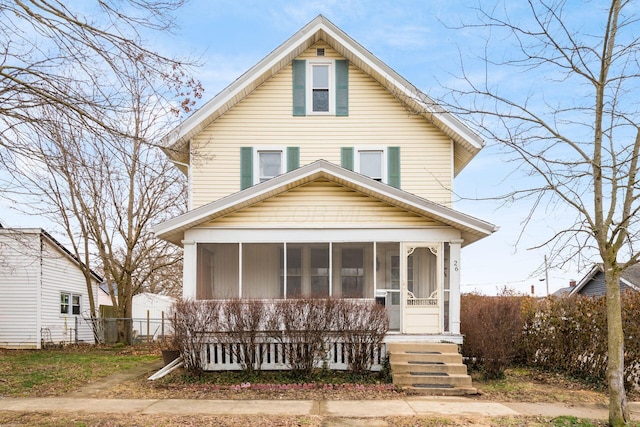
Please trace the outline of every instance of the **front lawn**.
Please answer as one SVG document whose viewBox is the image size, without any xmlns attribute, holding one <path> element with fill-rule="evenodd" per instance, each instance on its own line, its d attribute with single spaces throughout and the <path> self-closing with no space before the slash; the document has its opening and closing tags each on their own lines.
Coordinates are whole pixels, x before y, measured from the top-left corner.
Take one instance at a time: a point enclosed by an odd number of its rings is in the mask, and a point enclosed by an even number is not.
<svg viewBox="0 0 640 427">
<path fill-rule="evenodd" d="M 62 349 L 44 350 L 0 350 L 0 397 L 28 397 L 57 396 L 65 394 L 87 384 L 108 376 L 137 366 L 141 363 L 149 362 L 160 359 L 153 351 L 143 349 L 123 348 L 116 348 L 105 346 L 70 346 Z"/>
</svg>

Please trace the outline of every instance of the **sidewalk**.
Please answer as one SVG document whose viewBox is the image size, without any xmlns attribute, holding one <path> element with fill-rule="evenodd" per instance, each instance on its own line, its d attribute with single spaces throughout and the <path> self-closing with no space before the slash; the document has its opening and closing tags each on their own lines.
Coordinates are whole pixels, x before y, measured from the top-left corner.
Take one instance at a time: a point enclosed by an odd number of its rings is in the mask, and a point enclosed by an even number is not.
<svg viewBox="0 0 640 427">
<path fill-rule="evenodd" d="M 577 406 L 549 403 L 503 403 L 487 401 L 480 401 L 467 398 L 435 397 L 413 397 L 400 400 L 327 401 L 234 400 L 132 399 L 96 399 L 86 398 L 56 397 L 54 398 L 10 398 L 0 399 L 0 411 L 31 412 L 53 411 L 104 414 L 114 413 L 121 414 L 226 415 L 281 415 L 298 416 L 311 415 L 350 418 L 374 418 L 400 416 L 483 416 L 492 417 L 524 415 L 553 417 L 563 415 L 569 415 L 583 418 L 608 419 L 608 411 L 604 405 L 585 405 Z M 631 416 L 632 420 L 640 420 L 640 402 L 630 403 Z"/>
</svg>

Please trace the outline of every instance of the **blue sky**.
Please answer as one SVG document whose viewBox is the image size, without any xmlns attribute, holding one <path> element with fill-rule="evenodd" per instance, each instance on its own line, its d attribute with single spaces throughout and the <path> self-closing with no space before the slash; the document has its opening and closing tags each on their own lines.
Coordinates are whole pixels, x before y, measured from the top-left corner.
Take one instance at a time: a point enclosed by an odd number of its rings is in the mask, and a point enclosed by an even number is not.
<svg viewBox="0 0 640 427">
<path fill-rule="evenodd" d="M 456 26 L 462 21 L 474 21 L 476 13 L 473 8 L 476 2 L 419 0 L 370 1 L 360 0 L 288 1 L 192 0 L 177 16 L 179 28 L 175 33 L 149 36 L 148 42 L 158 51 L 172 55 L 197 57 L 203 65 L 194 74 L 205 86 L 204 102 L 212 97 L 316 16 L 322 14 L 424 92 L 437 98 L 444 93 L 443 86 L 457 85 L 461 59 L 472 75 L 483 76 L 484 70 L 475 57 L 483 47 L 481 40 L 483 29 L 447 29 L 445 25 Z M 462 261 L 462 291 L 467 292 L 475 290 L 490 294 L 505 286 L 521 292 L 529 292 L 533 284 L 537 295 L 546 294 L 545 283 L 538 280 L 545 275 L 538 271 L 543 264 L 545 250 L 528 250 L 556 231 L 568 213 L 553 211 L 541 218 L 536 218 L 520 238 L 522 224 L 529 210 L 528 203 L 517 203 L 506 206 L 496 201 L 461 200 L 455 205 L 457 209 L 500 226 L 499 232 L 464 249 Z M 506 193 L 527 183 L 526 178 L 519 176 L 500 149 L 487 140 L 487 146 L 458 177 L 455 184 L 456 193 L 465 198 L 484 198 Z M 568 285 L 569 279 L 578 279 L 582 276 L 570 267 L 566 270 L 554 269 L 549 271 L 549 288 L 551 292 Z M 10 226 L 45 226 L 36 219 L 12 214 L 0 201 L 0 217 Z M 518 75 L 500 75 L 501 84 L 524 89 L 529 83 L 518 79 Z"/>
</svg>

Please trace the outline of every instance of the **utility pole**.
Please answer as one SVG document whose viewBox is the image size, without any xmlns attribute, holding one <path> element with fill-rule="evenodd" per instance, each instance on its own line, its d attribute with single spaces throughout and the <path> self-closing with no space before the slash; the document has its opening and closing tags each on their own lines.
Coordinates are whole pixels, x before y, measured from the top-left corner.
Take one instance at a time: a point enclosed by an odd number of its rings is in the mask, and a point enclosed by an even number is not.
<svg viewBox="0 0 640 427">
<path fill-rule="evenodd" d="M 546 295 L 549 296 L 549 283 L 548 270 L 547 255 L 544 256 L 545 270 L 545 275 L 546 291 Z"/>
</svg>

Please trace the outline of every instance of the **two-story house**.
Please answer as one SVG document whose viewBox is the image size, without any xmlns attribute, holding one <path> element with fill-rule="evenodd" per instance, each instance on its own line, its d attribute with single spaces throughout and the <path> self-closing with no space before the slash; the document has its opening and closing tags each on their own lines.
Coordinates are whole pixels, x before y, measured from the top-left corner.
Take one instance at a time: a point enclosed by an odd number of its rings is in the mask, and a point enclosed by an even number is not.
<svg viewBox="0 0 640 427">
<path fill-rule="evenodd" d="M 324 17 L 318 16 L 203 106 L 165 137 L 165 154 L 188 176 L 189 212 L 156 226 L 156 236 L 184 247 L 184 297 L 198 299 L 258 298 L 281 299 L 303 296 L 384 299 L 390 319 L 390 340 L 409 337 L 425 340 L 460 343 L 460 249 L 497 231 L 496 226 L 453 209 L 452 180 L 485 145 L 480 137 Z"/>
</svg>

